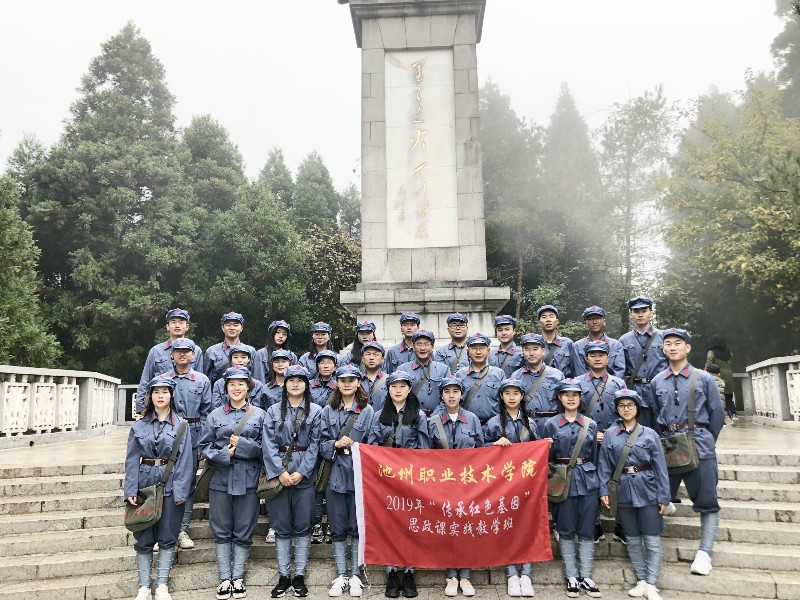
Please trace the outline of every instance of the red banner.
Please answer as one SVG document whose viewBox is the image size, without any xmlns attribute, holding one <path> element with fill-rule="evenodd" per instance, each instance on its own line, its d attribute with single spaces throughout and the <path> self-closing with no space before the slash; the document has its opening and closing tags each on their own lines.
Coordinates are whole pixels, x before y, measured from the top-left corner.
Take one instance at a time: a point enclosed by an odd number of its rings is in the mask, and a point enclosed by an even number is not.
<svg viewBox="0 0 800 600">
<path fill-rule="evenodd" d="M 552 560 L 547 513 L 548 441 L 535 441 L 502 447 L 497 446 L 475 449 L 443 450 L 412 450 L 355 444 L 354 449 L 356 500 L 360 541 L 360 564 L 382 564 L 431 568 L 474 568 Z"/>
</svg>

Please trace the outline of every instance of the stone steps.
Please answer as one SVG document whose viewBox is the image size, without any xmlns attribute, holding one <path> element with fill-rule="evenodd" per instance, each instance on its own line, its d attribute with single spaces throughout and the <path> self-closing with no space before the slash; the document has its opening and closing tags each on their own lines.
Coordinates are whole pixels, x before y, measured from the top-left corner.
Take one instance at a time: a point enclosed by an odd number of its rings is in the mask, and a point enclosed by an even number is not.
<svg viewBox="0 0 800 600">
<path fill-rule="evenodd" d="M 107 599 L 133 597 L 136 592 L 133 535 L 121 526 L 123 465 L 120 461 L 86 465 L 0 468 L 0 588 L 0 600 L 23 595 L 28 599 Z M 800 456 L 776 454 L 743 454 L 719 452 L 721 522 L 714 555 L 714 569 L 709 577 L 692 577 L 688 570 L 699 540 L 700 521 L 686 498 L 675 515 L 665 519 L 665 560 L 661 583 L 664 598 L 694 600 L 702 598 L 800 598 L 800 580 L 794 581 L 800 554 Z M 170 586 L 176 600 L 198 597 L 197 589 L 210 597 L 217 584 L 211 532 L 207 524 L 208 505 L 196 504 L 189 533 L 196 543 L 195 549 L 178 552 Z M 608 538 L 595 546 L 595 578 L 607 598 L 622 598 L 635 581 L 624 545 L 610 539 L 614 521 L 602 520 Z M 259 517 L 247 580 L 251 597 L 266 597 L 277 578 L 273 546 L 265 544 L 266 516 Z M 327 588 L 334 577 L 331 545 L 312 545 L 308 581 L 314 595 L 327 597 Z M 557 545 L 553 546 L 555 561 L 534 566 L 534 583 L 537 598 L 564 598 L 563 583 Z M 502 568 L 476 569 L 473 576 L 480 597 L 505 598 L 505 578 Z M 440 570 L 419 571 L 420 598 L 443 596 L 444 572 Z M 369 566 L 369 573 L 374 585 L 363 594 L 382 598 L 385 576 L 381 567 Z M 678 493 L 685 498 L 685 488 Z"/>
<path fill-rule="evenodd" d="M 74 475 L 50 477 L 24 477 L 4 479 L 0 479 L 0 494 L 4 497 L 16 496 L 49 495 L 84 492 L 104 492 L 116 489 L 121 491 L 124 475 L 119 473 L 101 474 Z"/>
<path fill-rule="evenodd" d="M 721 519 L 716 540 L 719 542 L 726 541 L 730 542 L 787 546 L 797 546 L 800 542 L 800 524 L 792 523 L 741 521 Z M 672 516 L 665 519 L 664 537 L 691 540 L 696 543 L 700 535 L 700 520 L 698 516 L 686 517 L 680 517 Z"/>
<path fill-rule="evenodd" d="M 30 467 L 0 467 L 0 480 L 5 479 L 40 477 L 56 477 L 80 475 L 107 474 L 118 474 L 124 472 L 124 462 L 112 462 L 106 463 L 79 465 L 53 465 Z"/>
<path fill-rule="evenodd" d="M 795 466 L 776 466 L 772 465 L 768 466 L 756 465 L 719 465 L 718 469 L 719 473 L 719 480 L 729 480 L 766 483 L 796 484 L 800 483 L 800 469 Z"/>
<path fill-rule="evenodd" d="M 109 491 L 97 491 L 90 493 L 80 492 L 67 494 L 47 495 L 17 496 L 3 499 L 0 503 L 0 515 L 19 515 L 71 511 L 83 511 L 95 509 L 117 507 L 122 514 L 122 490 L 120 488 Z"/>
<path fill-rule="evenodd" d="M 794 573 L 771 573 L 753 569 L 715 567 L 708 577 L 691 577 L 687 564 L 664 564 L 660 586 L 665 590 L 675 591 L 722 598 L 740 597 L 781 598 L 796 598 L 800 591 L 800 586 Z M 134 596 L 137 588 L 136 576 L 132 567 L 127 573 L 76 574 L 66 577 L 7 582 L 0 588 L 0 598 L 24 597 L 28 600 L 50 600 L 57 595 L 60 600 L 107 600 Z M 187 593 L 186 597 L 197 597 L 197 589 L 210 594 L 218 583 L 215 569 L 208 564 L 177 565 L 172 572 L 169 588 L 176 593 Z M 635 577 L 626 560 L 605 560 L 595 564 L 595 580 L 602 589 L 607 591 L 606 598 L 625 597 L 623 590 L 635 584 Z M 543 597 L 543 592 L 558 591 L 558 597 L 563 597 L 563 579 L 560 562 L 537 563 L 534 567 L 534 581 L 538 597 Z M 481 598 L 486 591 L 490 598 L 495 593 L 502 597 L 505 591 L 505 577 L 502 568 L 476 570 L 474 578 Z M 261 586 L 268 590 L 277 580 L 277 572 L 273 561 L 252 560 L 246 578 L 249 587 Z M 326 596 L 326 589 L 334 575 L 331 561 L 312 560 L 305 580 L 322 596 Z M 424 594 L 441 597 L 444 574 L 443 570 L 419 570 L 416 579 Z M 382 596 L 385 577 L 380 568 L 371 567 L 368 574 L 374 585 L 365 596 Z"/>
<path fill-rule="evenodd" d="M 720 513 L 721 520 L 744 520 L 765 522 L 800 523 L 800 504 L 788 502 L 764 502 L 729 500 L 720 499 L 719 504 L 721 508 Z M 684 517 L 694 516 L 699 519 L 692 509 L 689 500 L 675 505 L 677 510 L 675 516 Z"/>
</svg>

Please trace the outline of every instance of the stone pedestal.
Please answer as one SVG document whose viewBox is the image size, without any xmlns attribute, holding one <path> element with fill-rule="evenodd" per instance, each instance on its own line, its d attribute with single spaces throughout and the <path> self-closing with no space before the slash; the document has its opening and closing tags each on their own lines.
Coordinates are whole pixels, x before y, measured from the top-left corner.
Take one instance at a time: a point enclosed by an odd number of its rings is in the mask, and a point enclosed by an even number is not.
<svg viewBox="0 0 800 600">
<path fill-rule="evenodd" d="M 421 313 L 424 327 L 433 330 L 441 340 L 447 339 L 445 319 L 447 312 L 461 311 L 470 317 L 470 331 L 493 332 L 493 316 L 510 298 L 510 289 L 494 287 L 487 279 L 483 202 L 476 44 L 480 41 L 485 0 L 350 0 L 349 5 L 357 43 L 362 52 L 362 281 L 355 291 L 341 292 L 340 302 L 356 317 L 376 321 L 379 338 L 388 342 L 399 335 L 398 314 L 409 309 Z"/>
</svg>

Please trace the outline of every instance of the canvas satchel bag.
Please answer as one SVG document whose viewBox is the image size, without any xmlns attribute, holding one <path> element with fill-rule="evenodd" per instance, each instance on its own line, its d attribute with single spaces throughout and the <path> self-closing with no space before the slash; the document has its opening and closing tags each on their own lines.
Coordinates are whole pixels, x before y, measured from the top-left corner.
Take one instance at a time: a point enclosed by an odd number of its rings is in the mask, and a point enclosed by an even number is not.
<svg viewBox="0 0 800 600">
<path fill-rule="evenodd" d="M 328 482 L 337 450 L 334 446 L 333 454 L 331 458 L 323 460 L 322 466 L 319 470 L 315 486 L 316 492 L 323 493 L 327 488 Z M 340 431 L 336 441 L 348 436 L 360 414 L 355 412 L 350 415 Z"/>
<path fill-rule="evenodd" d="M 582 449 L 589 427 L 589 418 L 585 418 L 585 422 L 582 428 L 572 453 L 568 464 L 549 463 L 548 467 L 549 471 L 548 478 L 548 500 L 555 503 L 563 502 L 568 496 L 573 469 Z"/>
<path fill-rule="evenodd" d="M 204 460 L 204 467 L 197 479 L 193 493 L 196 502 L 208 502 L 209 496 L 209 487 L 215 468 L 213 464 L 208 460 Z M 240 436 L 250 416 L 256 411 L 248 410 L 237 425 L 232 435 L 236 436 Z"/>
<path fill-rule="evenodd" d="M 257 490 L 258 497 L 267 501 L 274 499 L 283 491 L 284 487 L 278 477 L 267 479 L 265 469 L 262 469 Z M 300 409 L 294 423 L 294 427 L 291 442 L 283 458 L 282 463 L 284 469 L 288 468 L 298 436 L 298 431 L 305 417 L 305 409 Z"/>
<path fill-rule="evenodd" d="M 158 522 L 161 516 L 163 508 L 164 489 L 167 482 L 172 473 L 179 449 L 182 443 L 186 429 L 187 421 L 182 419 L 179 426 L 174 445 L 171 452 L 167 467 L 160 481 L 155 484 L 139 490 L 137 494 L 137 506 L 132 505 L 126 500 L 124 509 L 124 525 L 130 531 L 135 532 L 144 530 Z"/>
<path fill-rule="evenodd" d="M 694 437 L 695 421 L 695 409 L 696 383 L 701 372 L 695 368 L 689 379 L 688 414 L 687 430 L 670 436 L 660 437 L 669 473 L 678 474 L 696 469 L 699 465 L 699 458 Z"/>
<path fill-rule="evenodd" d="M 601 502 L 601 512 L 603 515 L 611 518 L 616 517 L 617 509 L 617 490 L 622 471 L 628 456 L 636 440 L 643 431 L 642 426 L 637 423 L 634 429 L 631 433 L 621 453 L 611 479 L 608 483 L 609 508 L 606 508 Z"/>
</svg>

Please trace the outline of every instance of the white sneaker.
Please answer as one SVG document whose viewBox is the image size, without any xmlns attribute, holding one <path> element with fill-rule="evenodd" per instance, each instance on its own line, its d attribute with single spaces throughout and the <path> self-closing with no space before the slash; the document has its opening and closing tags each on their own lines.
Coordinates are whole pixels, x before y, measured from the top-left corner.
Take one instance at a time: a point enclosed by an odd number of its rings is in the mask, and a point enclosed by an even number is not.
<svg viewBox="0 0 800 600">
<path fill-rule="evenodd" d="M 188 535 L 188 533 L 184 531 L 181 531 L 178 536 L 177 540 L 177 544 L 178 548 L 183 549 L 190 549 L 194 548 L 195 544 Z"/>
<path fill-rule="evenodd" d="M 153 552 L 158 552 L 159 548 L 159 546 L 158 542 L 156 542 L 153 547 Z"/>
<path fill-rule="evenodd" d="M 155 593 L 155 600 L 173 600 L 168 590 L 167 585 L 162 584 L 157 586 Z"/>
<path fill-rule="evenodd" d="M 739 420 L 737 416 L 733 416 L 731 419 L 731 424 L 733 427 L 737 427 L 739 423 Z"/>
<path fill-rule="evenodd" d="M 141 586 L 138 590 L 137 596 L 136 596 L 135 600 L 151 600 L 151 587 Z"/>
<path fill-rule="evenodd" d="M 457 596 L 458 591 L 458 578 L 447 578 L 446 581 L 445 595 L 451 597 Z"/>
<path fill-rule="evenodd" d="M 331 587 L 328 592 L 328 597 L 337 597 L 341 596 L 344 591 L 348 586 L 348 579 L 344 576 L 340 575 L 333 581 Z"/>
<path fill-rule="evenodd" d="M 356 575 L 352 575 L 349 580 L 348 585 L 351 597 L 358 597 L 362 596 L 363 585 L 360 578 Z"/>
<path fill-rule="evenodd" d="M 507 592 L 508 596 L 513 597 L 521 597 L 521 584 L 519 576 L 515 575 L 509 577 L 507 581 Z"/>
<path fill-rule="evenodd" d="M 467 597 L 471 597 L 475 595 L 475 588 L 468 579 L 461 579 L 459 583 L 463 596 Z"/>
<path fill-rule="evenodd" d="M 662 600 L 658 590 L 655 585 L 649 584 L 646 592 L 646 596 L 647 600 Z"/>
<path fill-rule="evenodd" d="M 230 580 L 222 580 L 218 586 L 216 592 L 216 600 L 226 600 L 232 597 L 232 585 Z"/>
<path fill-rule="evenodd" d="M 704 576 L 709 574 L 712 569 L 711 557 L 704 551 L 698 550 L 691 566 L 691 573 Z"/>
<path fill-rule="evenodd" d="M 521 596 L 526 597 L 533 597 L 535 592 L 532 586 L 532 582 L 529 576 L 524 575 L 520 577 L 520 586 Z"/>
<path fill-rule="evenodd" d="M 275 533 L 274 529 L 270 528 L 269 529 L 266 538 L 266 543 L 269 544 L 275 544 Z"/>
<path fill-rule="evenodd" d="M 648 589 L 649 585 L 645 580 L 639 580 L 634 588 L 631 589 L 627 592 L 628 596 L 635 597 L 643 597 L 646 593 Z"/>
<path fill-rule="evenodd" d="M 670 502 L 667 506 L 664 511 L 664 516 L 669 516 L 674 514 L 677 510 L 676 505 L 675 507 L 674 503 Z"/>
</svg>

